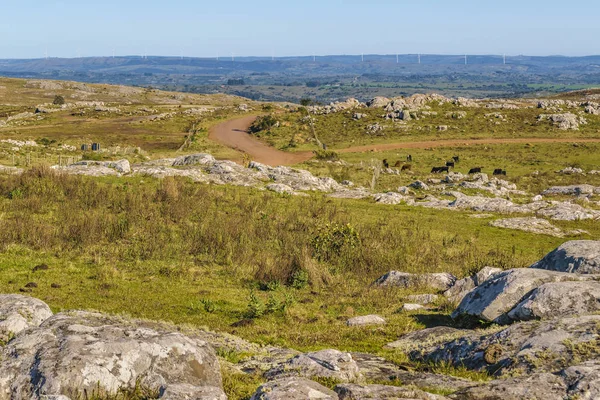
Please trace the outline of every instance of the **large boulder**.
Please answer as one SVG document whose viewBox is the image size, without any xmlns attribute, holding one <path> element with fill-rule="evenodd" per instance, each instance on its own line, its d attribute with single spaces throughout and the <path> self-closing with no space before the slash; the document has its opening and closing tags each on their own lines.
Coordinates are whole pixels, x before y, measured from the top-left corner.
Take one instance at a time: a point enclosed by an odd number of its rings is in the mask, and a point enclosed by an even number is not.
<svg viewBox="0 0 600 400">
<path fill-rule="evenodd" d="M 399 271 L 390 271 L 378 279 L 375 284 L 379 286 L 390 286 L 404 288 L 423 287 L 427 287 L 442 291 L 448 290 L 456 281 L 456 277 L 448 273 L 413 274 Z"/>
<path fill-rule="evenodd" d="M 27 331 L 12 341 L 3 349 L 0 367 L 0 398 L 22 398 L 35 399 L 61 395 L 71 397 L 80 395 L 86 391 L 90 393 L 100 392 L 114 394 L 120 389 L 135 388 L 138 384 L 149 389 L 173 394 L 168 398 L 226 399 L 222 386 L 219 363 L 213 350 L 206 342 L 174 332 L 151 329 L 140 322 L 128 321 L 95 313 L 81 312 L 59 313 L 48 319 L 38 328 Z"/>
<path fill-rule="evenodd" d="M 275 379 L 283 377 L 296 376 L 310 378 L 315 377 L 336 379 L 342 382 L 352 382 L 363 379 L 358 366 L 349 353 L 345 353 L 331 349 L 308 353 L 298 355 L 266 372 L 265 375 L 268 379 Z"/>
<path fill-rule="evenodd" d="M 600 361 L 596 359 L 575 366 L 571 366 L 562 371 L 561 375 L 565 380 L 569 388 L 569 394 L 572 399 L 600 399 Z"/>
<path fill-rule="evenodd" d="M 0 295 L 0 347 L 8 342 L 21 332 L 29 328 L 38 327 L 44 321 L 52 316 L 53 314 L 48 305 L 42 301 L 37 299 L 25 296 L 13 294 Z"/>
<path fill-rule="evenodd" d="M 495 274 L 489 279 L 466 295 L 452 315 L 453 319 L 462 316 L 472 316 L 487 321 L 499 323 L 511 322 L 507 314 L 529 294 L 544 283 L 587 280 L 580 275 L 526 268 L 524 269 L 514 269 Z"/>
<path fill-rule="evenodd" d="M 327 388 L 316 382 L 302 378 L 296 377 L 290 377 L 269 382 L 260 386 L 251 398 L 251 400 L 337 400 L 338 396 L 335 392 Z"/>
<path fill-rule="evenodd" d="M 530 268 L 581 274 L 593 274 L 600 273 L 600 241 L 584 240 L 579 240 L 575 241 L 570 241 L 563 244 L 548 254 L 541 260 L 532 265 Z"/>
<path fill-rule="evenodd" d="M 565 282 L 547 283 L 537 288 L 512 310 L 507 315 L 513 320 L 521 320 L 544 319 L 574 315 L 583 315 L 593 313 L 600 311 L 600 282 L 594 281 L 588 282 Z"/>
<path fill-rule="evenodd" d="M 442 400 L 448 398 L 438 395 L 431 394 L 417 389 L 411 388 L 376 384 L 371 385 L 346 384 L 336 385 L 335 390 L 338 394 L 340 400 L 360 400 L 367 399 L 390 400 L 410 399 L 413 400 Z"/>
</svg>

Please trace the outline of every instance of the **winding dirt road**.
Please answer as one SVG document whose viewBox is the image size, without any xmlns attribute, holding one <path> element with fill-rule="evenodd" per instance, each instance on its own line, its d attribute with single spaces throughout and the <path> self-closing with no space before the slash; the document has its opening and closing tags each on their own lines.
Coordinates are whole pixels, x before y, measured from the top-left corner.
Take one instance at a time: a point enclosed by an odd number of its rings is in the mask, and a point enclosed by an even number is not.
<svg viewBox="0 0 600 400">
<path fill-rule="evenodd" d="M 286 165 L 293 165 L 308 160 L 313 156 L 313 152 L 298 152 L 294 153 L 281 151 L 265 144 L 246 132 L 257 116 L 249 116 L 227 121 L 212 128 L 209 132 L 209 138 L 228 147 L 248 154 L 252 160 L 271 166 Z M 566 143 L 600 143 L 600 138 L 490 138 L 485 139 L 472 139 L 462 140 L 458 139 L 410 142 L 388 143 L 359 146 L 336 150 L 339 153 L 352 153 L 374 151 L 382 151 L 398 149 L 416 149 L 446 147 L 452 147 L 487 144 Z"/>
<path fill-rule="evenodd" d="M 288 165 L 298 164 L 309 159 L 313 156 L 313 152 L 304 152 L 292 153 L 279 150 L 265 144 L 247 133 L 256 116 L 247 116 L 247 117 L 231 120 L 214 126 L 209 132 L 209 138 L 228 147 L 248 154 L 252 160 L 271 166 Z"/>
</svg>

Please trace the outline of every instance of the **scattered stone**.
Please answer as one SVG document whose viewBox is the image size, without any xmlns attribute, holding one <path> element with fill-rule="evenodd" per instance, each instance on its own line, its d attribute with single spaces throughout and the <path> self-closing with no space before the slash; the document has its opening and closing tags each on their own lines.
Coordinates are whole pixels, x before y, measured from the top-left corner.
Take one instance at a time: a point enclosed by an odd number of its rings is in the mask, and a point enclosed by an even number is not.
<svg viewBox="0 0 600 400">
<path fill-rule="evenodd" d="M 402 306 L 402 310 L 408 312 L 412 311 L 416 311 L 425 309 L 425 307 L 423 305 L 419 304 L 414 304 L 406 303 Z"/>
<path fill-rule="evenodd" d="M 360 326 L 375 325 L 379 325 L 386 324 L 386 320 L 378 315 L 369 315 L 365 316 L 361 316 L 355 317 L 348 319 L 347 324 L 349 326 Z"/>
<path fill-rule="evenodd" d="M 429 190 L 429 186 L 423 182 L 419 180 L 417 180 L 409 185 L 409 187 L 410 187 L 417 190 Z"/>
<path fill-rule="evenodd" d="M 553 125 L 562 130 L 579 130 L 580 124 L 585 124 L 588 122 L 583 118 L 571 113 L 564 113 L 562 114 L 541 114 L 538 118 L 539 121 L 550 121 Z"/>
<path fill-rule="evenodd" d="M 42 271 L 49 270 L 49 266 L 46 264 L 40 264 L 36 266 L 32 269 L 32 272 Z"/>
<path fill-rule="evenodd" d="M 205 153 L 201 153 L 197 154 L 189 155 L 177 158 L 172 164 L 172 166 L 181 166 L 202 165 L 210 165 L 216 162 L 216 159 L 212 155 Z"/>
</svg>

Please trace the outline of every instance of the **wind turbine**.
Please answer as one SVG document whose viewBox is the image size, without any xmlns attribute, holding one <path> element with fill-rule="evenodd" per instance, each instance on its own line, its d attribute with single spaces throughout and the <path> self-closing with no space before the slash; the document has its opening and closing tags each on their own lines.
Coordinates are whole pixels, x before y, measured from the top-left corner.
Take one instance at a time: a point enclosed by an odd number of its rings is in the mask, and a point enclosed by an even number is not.
<svg viewBox="0 0 600 400">
<path fill-rule="evenodd" d="M 47 61 L 48 58 L 48 50 L 47 45 L 45 49 L 45 54 L 44 56 Z"/>
<path fill-rule="evenodd" d="M 399 62 L 399 56 L 400 55 L 396 54 L 396 61 L 397 65 Z"/>
<path fill-rule="evenodd" d="M 503 64 L 506 65 L 506 54 L 503 54 Z"/>
<path fill-rule="evenodd" d="M 231 61 L 234 62 L 235 60 L 234 54 L 232 51 L 231 56 Z"/>
<path fill-rule="evenodd" d="M 465 65 L 469 64 L 468 63 L 467 55 L 465 53 L 464 60 Z"/>
<path fill-rule="evenodd" d="M 113 48 L 112 51 L 112 57 L 114 60 L 115 56 L 115 48 Z"/>
<path fill-rule="evenodd" d="M 362 53 L 361 56 L 361 62 L 364 62 L 364 53 Z"/>
<path fill-rule="evenodd" d="M 421 54 L 418 54 L 418 64 L 421 64 Z"/>
</svg>

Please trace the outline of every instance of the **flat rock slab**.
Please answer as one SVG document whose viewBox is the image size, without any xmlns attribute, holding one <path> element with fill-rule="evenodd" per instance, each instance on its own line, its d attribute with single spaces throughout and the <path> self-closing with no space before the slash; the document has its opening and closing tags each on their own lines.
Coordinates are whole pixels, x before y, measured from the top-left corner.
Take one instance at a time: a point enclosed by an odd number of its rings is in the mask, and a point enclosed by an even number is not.
<svg viewBox="0 0 600 400">
<path fill-rule="evenodd" d="M 41 325 L 43 321 L 53 316 L 53 314 L 48 305 L 42 301 L 31 297 L 13 294 L 8 294 L 4 295 L 0 295 L 0 343 L 6 344 L 14 337 L 24 330 Z"/>
<path fill-rule="evenodd" d="M 386 324 L 386 320 L 380 316 L 376 315 L 367 315 L 365 316 L 361 316 L 355 317 L 348 319 L 347 324 L 349 326 L 360 326 L 377 325 L 381 325 Z"/>
<path fill-rule="evenodd" d="M 548 254 L 541 260 L 530 267 L 531 268 L 572 273 L 585 274 L 600 274 L 600 241 L 584 240 L 579 240 L 575 241 L 570 241 L 563 244 Z"/>
<path fill-rule="evenodd" d="M 363 378 L 357 364 L 350 354 L 331 349 L 308 353 L 298 355 L 268 371 L 264 374 L 267 379 L 276 379 L 286 377 L 295 376 L 309 378 L 316 377 L 337 379 L 342 382 L 352 382 L 361 380 Z"/>
<path fill-rule="evenodd" d="M 501 219 L 490 222 L 491 226 L 507 229 L 517 230 L 539 234 L 542 234 L 557 237 L 561 237 L 565 236 L 565 232 L 551 224 L 550 222 L 544 219 L 533 217 L 521 217 L 519 218 L 515 218 Z"/>
<path fill-rule="evenodd" d="M 0 366 L 0 398 L 21 398 L 36 399 L 45 396 L 66 395 L 73 398 L 85 391 L 92 393 L 98 390 L 108 393 L 114 393 L 123 388 L 133 388 L 139 383 L 151 389 L 170 392 L 174 395 L 168 398 L 224 399 L 219 363 L 213 350 L 206 342 L 174 332 L 161 332 L 144 326 L 144 324 L 95 313 L 79 312 L 60 313 L 48 319 L 38 328 L 26 331 L 2 349 L 2 362 Z"/>
<path fill-rule="evenodd" d="M 494 274 L 502 272 L 503 269 L 486 266 L 477 273 L 469 277 L 457 281 L 451 288 L 444 292 L 444 294 L 451 302 L 458 303 L 472 290 L 490 278 Z"/>
<path fill-rule="evenodd" d="M 251 400 L 338 400 L 338 395 L 333 391 L 323 386 L 316 382 L 307 379 L 296 377 L 290 377 L 269 382 L 260 386 L 251 398 Z"/>
</svg>

